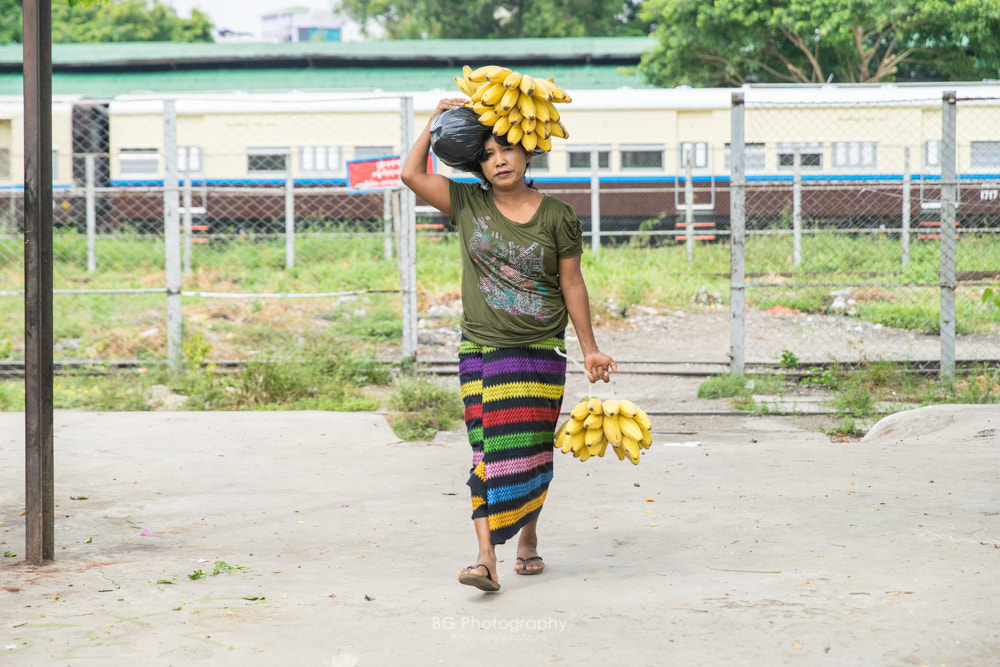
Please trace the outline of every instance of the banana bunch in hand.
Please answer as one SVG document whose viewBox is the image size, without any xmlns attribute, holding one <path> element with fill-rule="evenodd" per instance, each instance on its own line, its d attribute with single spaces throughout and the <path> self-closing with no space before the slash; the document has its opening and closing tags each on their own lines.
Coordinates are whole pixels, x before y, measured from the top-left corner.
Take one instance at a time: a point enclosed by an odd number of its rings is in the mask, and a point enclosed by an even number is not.
<svg viewBox="0 0 1000 667">
<path fill-rule="evenodd" d="M 479 115 L 480 122 L 493 128 L 493 134 L 505 136 L 510 144 L 521 143 L 528 152 L 538 149 L 551 151 L 551 137 L 568 138 L 568 132 L 562 123 L 555 103 L 571 103 L 571 97 L 551 79 L 541 79 L 517 72 L 505 67 L 493 65 L 473 69 L 466 64 L 462 76 L 455 77 L 455 82 L 459 89 L 470 98 L 469 106 Z"/>
<path fill-rule="evenodd" d="M 557 430 L 554 445 L 564 453 L 571 453 L 583 462 L 592 456 L 603 457 L 609 443 L 619 460 L 627 458 L 634 464 L 638 464 L 641 450 L 648 449 L 651 444 L 651 422 L 649 416 L 632 402 L 627 400 L 588 398 L 573 408 L 567 421 Z"/>
</svg>

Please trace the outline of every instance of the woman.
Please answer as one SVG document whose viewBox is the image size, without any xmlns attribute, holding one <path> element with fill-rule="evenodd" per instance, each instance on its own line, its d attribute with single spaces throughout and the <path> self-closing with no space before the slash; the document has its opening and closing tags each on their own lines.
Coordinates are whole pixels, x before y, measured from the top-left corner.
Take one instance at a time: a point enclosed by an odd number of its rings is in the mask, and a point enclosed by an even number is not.
<svg viewBox="0 0 1000 667">
<path fill-rule="evenodd" d="M 459 571 L 459 582 L 487 591 L 499 590 L 495 547 L 518 534 L 515 573 L 527 575 L 541 574 L 545 564 L 538 554 L 537 521 L 553 471 L 553 436 L 564 393 L 566 364 L 564 334 L 567 319 L 573 320 L 590 382 L 611 380 L 609 373 L 618 371 L 612 358 L 599 350 L 592 329 L 588 292 L 581 272 L 582 234 L 579 221 L 570 206 L 535 190 L 524 178 L 531 158 L 521 146 L 491 135 L 484 144 L 477 173 L 484 183 L 461 183 L 425 171 L 431 142 L 429 120 L 406 158 L 401 174 L 403 183 L 428 204 L 448 215 L 459 232 L 463 248 L 460 382 L 473 461 L 469 480 L 479 552 L 475 564 Z M 465 104 L 464 98 L 441 99 L 432 116 Z"/>
</svg>

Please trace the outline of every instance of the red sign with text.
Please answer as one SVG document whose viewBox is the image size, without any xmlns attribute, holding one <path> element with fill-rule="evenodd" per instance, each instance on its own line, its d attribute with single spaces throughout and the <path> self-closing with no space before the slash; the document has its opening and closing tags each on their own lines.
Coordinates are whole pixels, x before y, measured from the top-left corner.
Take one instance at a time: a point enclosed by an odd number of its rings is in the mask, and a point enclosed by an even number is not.
<svg viewBox="0 0 1000 667">
<path fill-rule="evenodd" d="M 400 178 L 402 163 L 402 158 L 398 156 L 388 156 L 386 157 L 351 161 L 347 162 L 348 174 L 348 184 L 351 189 L 362 190 L 372 190 L 395 189 L 402 187 Z M 433 158 L 428 156 L 427 171 L 433 173 L 434 170 Z"/>
</svg>

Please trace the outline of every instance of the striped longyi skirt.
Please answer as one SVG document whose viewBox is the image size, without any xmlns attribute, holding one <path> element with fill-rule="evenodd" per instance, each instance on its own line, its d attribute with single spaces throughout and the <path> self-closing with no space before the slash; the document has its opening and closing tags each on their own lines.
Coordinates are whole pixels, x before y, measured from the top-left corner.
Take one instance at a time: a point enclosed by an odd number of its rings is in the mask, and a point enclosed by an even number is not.
<svg viewBox="0 0 1000 667">
<path fill-rule="evenodd" d="M 558 336 L 525 347 L 503 348 L 481 346 L 463 337 L 459 351 L 459 371 L 468 437 L 473 453 L 469 481 L 474 519 L 487 517 L 493 544 L 502 544 L 539 516 L 553 472 L 553 436 L 561 406 L 565 386 L 566 358 L 556 351 L 565 351 L 564 337 Z"/>
</svg>

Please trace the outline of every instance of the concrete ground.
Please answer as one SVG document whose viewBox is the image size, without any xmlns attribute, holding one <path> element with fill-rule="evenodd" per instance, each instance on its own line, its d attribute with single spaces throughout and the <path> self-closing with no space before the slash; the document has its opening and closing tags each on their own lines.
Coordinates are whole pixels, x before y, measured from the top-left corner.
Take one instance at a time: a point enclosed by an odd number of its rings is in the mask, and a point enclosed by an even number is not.
<svg viewBox="0 0 1000 667">
<path fill-rule="evenodd" d="M 654 444 L 637 467 L 613 457 L 580 462 L 557 452 L 557 471 L 538 529 L 547 568 L 542 576 L 514 576 L 512 543 L 499 548 L 502 591 L 489 595 L 456 583 L 456 570 L 472 562 L 476 552 L 467 489 L 468 449 L 462 432 L 443 432 L 431 443 L 400 443 L 380 415 L 320 413 L 56 413 L 56 561 L 39 568 L 24 564 L 24 483 L 23 414 L 0 413 L 0 542 L 0 656 L 1 665 L 383 665 L 387 664 L 828 665 L 999 665 L 1000 644 L 1000 406 L 940 406 L 885 418 L 863 441 L 837 442 L 791 418 L 701 415 L 678 427 L 673 417 L 654 418 Z"/>
</svg>

